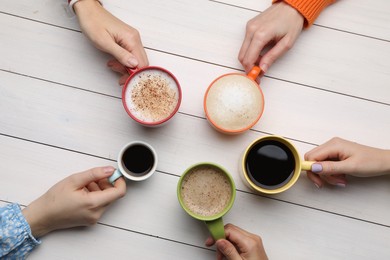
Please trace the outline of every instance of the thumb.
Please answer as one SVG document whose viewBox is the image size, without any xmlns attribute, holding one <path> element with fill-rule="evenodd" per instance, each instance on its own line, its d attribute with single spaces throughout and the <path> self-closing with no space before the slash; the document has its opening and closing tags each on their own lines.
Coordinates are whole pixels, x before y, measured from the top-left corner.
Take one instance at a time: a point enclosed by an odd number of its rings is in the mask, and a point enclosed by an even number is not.
<svg viewBox="0 0 390 260">
<path fill-rule="evenodd" d="M 96 182 L 102 179 L 107 178 L 112 175 L 115 169 L 114 167 L 108 166 L 106 167 L 101 167 L 93 168 L 83 172 L 74 174 L 70 177 L 72 181 L 72 183 L 77 187 L 75 188 L 80 188 L 84 187 L 93 182 Z"/>
<path fill-rule="evenodd" d="M 216 246 L 218 250 L 219 251 L 225 256 L 227 260 L 240 260 L 242 259 L 236 249 L 233 245 L 233 244 L 228 241 L 224 239 L 223 239 L 216 241 Z"/>
<path fill-rule="evenodd" d="M 136 57 L 130 52 L 120 46 L 116 43 L 115 42 L 111 42 L 106 48 L 106 52 L 107 52 L 114 56 L 122 65 L 132 68 L 136 68 L 137 67 L 139 63 Z"/>
<path fill-rule="evenodd" d="M 351 170 L 349 169 L 348 164 L 344 161 L 324 161 L 322 162 L 317 162 L 312 165 L 312 167 L 311 171 L 314 173 L 321 175 L 327 175 L 327 176 L 339 174 L 349 174 Z"/>
</svg>

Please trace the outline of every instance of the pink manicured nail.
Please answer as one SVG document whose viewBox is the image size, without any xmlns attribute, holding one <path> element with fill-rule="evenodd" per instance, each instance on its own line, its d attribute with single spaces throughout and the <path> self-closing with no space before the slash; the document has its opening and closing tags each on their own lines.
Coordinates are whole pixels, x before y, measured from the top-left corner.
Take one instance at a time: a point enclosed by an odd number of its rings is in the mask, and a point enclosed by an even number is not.
<svg viewBox="0 0 390 260">
<path fill-rule="evenodd" d="M 106 166 L 108 167 L 104 167 L 104 169 L 103 169 L 106 174 L 112 174 L 114 172 L 115 168 L 111 166 Z"/>
<path fill-rule="evenodd" d="M 268 65 L 267 64 L 263 64 L 261 65 L 260 66 L 260 67 L 264 74 L 265 73 L 266 73 L 268 69 Z"/>
<path fill-rule="evenodd" d="M 336 183 L 336 186 L 343 188 L 347 187 L 346 186 L 346 184 L 344 183 Z"/>
<path fill-rule="evenodd" d="M 135 58 L 131 58 L 128 60 L 128 64 L 127 65 L 133 68 L 138 66 L 138 62 Z"/>
<path fill-rule="evenodd" d="M 313 173 L 318 173 L 322 171 L 323 169 L 322 165 L 318 163 L 314 163 L 313 165 L 312 163 L 311 170 Z"/>
</svg>

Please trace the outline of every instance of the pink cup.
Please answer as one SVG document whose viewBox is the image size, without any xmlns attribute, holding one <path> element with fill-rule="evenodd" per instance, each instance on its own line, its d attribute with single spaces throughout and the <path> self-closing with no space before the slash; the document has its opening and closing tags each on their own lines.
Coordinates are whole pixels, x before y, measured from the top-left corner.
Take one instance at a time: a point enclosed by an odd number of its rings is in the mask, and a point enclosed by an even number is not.
<svg viewBox="0 0 390 260">
<path fill-rule="evenodd" d="M 164 68 L 153 66 L 149 66 L 143 68 L 134 70 L 127 68 L 130 75 L 125 84 L 122 91 L 122 102 L 125 109 L 129 116 L 135 121 L 143 126 L 152 127 L 161 126 L 171 119 L 177 112 L 181 104 L 182 94 L 180 84 L 174 75 Z"/>
</svg>

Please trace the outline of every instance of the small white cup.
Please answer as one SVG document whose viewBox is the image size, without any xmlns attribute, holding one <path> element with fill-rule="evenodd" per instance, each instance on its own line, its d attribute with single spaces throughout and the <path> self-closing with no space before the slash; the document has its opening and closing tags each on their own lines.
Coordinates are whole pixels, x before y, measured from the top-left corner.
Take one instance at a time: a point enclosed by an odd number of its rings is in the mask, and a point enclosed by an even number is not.
<svg viewBox="0 0 390 260">
<path fill-rule="evenodd" d="M 158 161 L 157 153 L 152 146 L 142 141 L 134 141 L 127 144 L 123 147 L 119 153 L 117 161 L 118 167 L 115 171 L 112 176 L 109 177 L 109 181 L 113 184 L 116 180 L 122 176 L 130 180 L 135 181 L 140 181 L 145 180 L 152 176 L 156 170 Z"/>
</svg>

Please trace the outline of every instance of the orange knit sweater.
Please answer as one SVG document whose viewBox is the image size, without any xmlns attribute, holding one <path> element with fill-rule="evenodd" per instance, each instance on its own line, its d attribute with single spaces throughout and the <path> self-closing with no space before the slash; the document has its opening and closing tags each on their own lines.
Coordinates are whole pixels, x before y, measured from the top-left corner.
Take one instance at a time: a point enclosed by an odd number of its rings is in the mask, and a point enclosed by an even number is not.
<svg viewBox="0 0 390 260">
<path fill-rule="evenodd" d="M 275 0 L 271 1 L 274 3 L 278 2 L 283 1 L 293 7 L 301 13 L 305 19 L 305 27 L 308 27 L 313 24 L 315 20 L 319 15 L 323 9 L 332 3 L 336 1 L 337 0 Z"/>
</svg>

